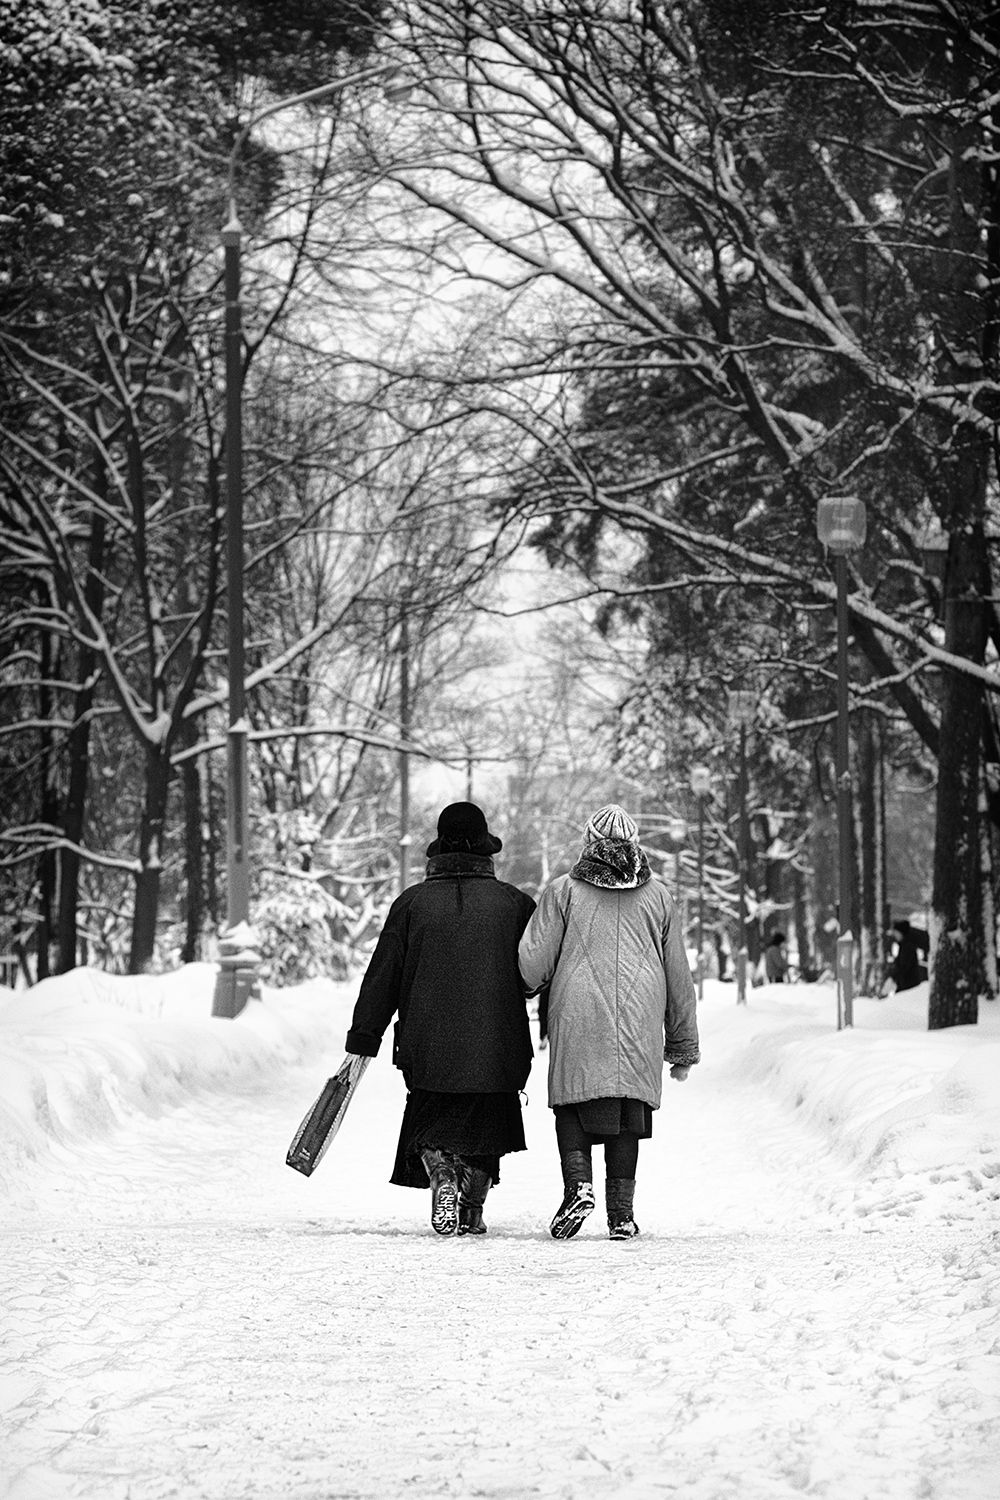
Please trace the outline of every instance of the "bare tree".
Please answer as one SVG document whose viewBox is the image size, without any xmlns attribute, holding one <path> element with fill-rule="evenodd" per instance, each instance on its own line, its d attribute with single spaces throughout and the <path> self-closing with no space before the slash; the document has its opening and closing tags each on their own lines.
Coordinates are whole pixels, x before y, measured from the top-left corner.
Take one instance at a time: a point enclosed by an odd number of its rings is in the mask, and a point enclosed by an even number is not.
<svg viewBox="0 0 1000 1500">
<path fill-rule="evenodd" d="M 494 401 L 535 444 L 536 460 L 513 494 L 523 509 L 571 519 L 585 539 L 609 524 L 642 535 L 673 561 L 675 583 L 712 581 L 780 594 L 798 609 L 831 602 L 834 588 L 812 530 L 817 498 L 859 493 L 869 507 L 872 543 L 851 571 L 854 640 L 871 665 L 870 694 L 881 684 L 939 760 L 931 1026 L 974 1021 L 979 997 L 993 992 L 995 946 L 980 824 L 985 696 L 1000 686 L 985 649 L 999 634 L 990 597 L 986 542 L 996 416 L 996 26 L 974 6 L 899 4 L 775 13 L 701 0 L 664 7 L 565 0 L 541 10 L 516 0 L 474 0 L 460 8 L 425 0 L 400 8 L 395 34 L 425 85 L 410 144 L 402 127 L 382 150 L 384 174 L 455 231 L 428 239 L 427 253 L 442 274 L 487 275 L 526 316 L 493 355 Z M 918 534 L 936 521 L 950 542 L 942 619 L 919 570 Z M 934 705 L 923 674 L 940 667 L 945 688 Z M 466 387 L 480 398 L 487 372 L 471 370 Z"/>
</svg>

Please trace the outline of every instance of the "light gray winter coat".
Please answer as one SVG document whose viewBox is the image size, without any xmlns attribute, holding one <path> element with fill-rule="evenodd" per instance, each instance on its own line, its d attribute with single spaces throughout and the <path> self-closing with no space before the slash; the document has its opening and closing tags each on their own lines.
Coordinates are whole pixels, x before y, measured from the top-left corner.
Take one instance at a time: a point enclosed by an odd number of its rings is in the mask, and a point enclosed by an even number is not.
<svg viewBox="0 0 1000 1500">
<path fill-rule="evenodd" d="M 647 875 L 644 883 L 628 887 L 599 885 L 572 873 L 559 877 L 544 891 L 519 943 L 519 965 L 524 981 L 531 991 L 548 985 L 549 1107 L 611 1097 L 638 1099 L 657 1109 L 661 1099 L 663 1061 L 690 1067 L 699 1060 L 696 995 L 684 947 L 679 914 L 665 885 Z"/>
</svg>

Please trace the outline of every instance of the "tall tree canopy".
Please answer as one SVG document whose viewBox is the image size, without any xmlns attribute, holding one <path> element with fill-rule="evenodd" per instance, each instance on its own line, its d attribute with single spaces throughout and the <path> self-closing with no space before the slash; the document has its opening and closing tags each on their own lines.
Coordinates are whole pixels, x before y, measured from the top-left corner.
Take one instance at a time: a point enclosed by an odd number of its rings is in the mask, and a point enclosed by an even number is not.
<svg viewBox="0 0 1000 1500">
<path fill-rule="evenodd" d="M 815 537 L 815 503 L 825 495 L 858 494 L 869 508 L 869 544 L 852 561 L 851 619 L 856 643 L 868 661 L 867 693 L 889 695 L 939 761 L 931 1025 L 970 1021 L 995 982 L 995 943 L 983 821 L 984 761 L 996 766 L 997 616 L 992 602 L 987 520 L 995 514 L 1000 203 L 997 174 L 1000 12 L 960 0 L 837 0 L 804 8 L 767 3 L 559 0 L 542 8 L 519 0 L 413 1 L 396 26 L 423 87 L 418 148 L 409 158 L 400 135 L 383 163 L 393 179 L 457 230 L 434 250 L 440 263 L 505 284 L 526 309 L 518 358 L 491 372 L 532 399 L 516 420 L 534 431 L 537 453 L 511 498 L 548 522 L 546 544 L 592 561 L 609 524 L 647 538 L 646 584 L 672 593 L 665 633 L 692 601 L 676 585 L 727 591 L 759 614 L 764 595 L 807 610 L 832 600 L 833 582 Z M 932 524 L 947 538 L 947 572 L 940 599 L 920 574 L 919 536 Z M 759 634 L 732 651 L 732 681 L 759 661 Z"/>
</svg>

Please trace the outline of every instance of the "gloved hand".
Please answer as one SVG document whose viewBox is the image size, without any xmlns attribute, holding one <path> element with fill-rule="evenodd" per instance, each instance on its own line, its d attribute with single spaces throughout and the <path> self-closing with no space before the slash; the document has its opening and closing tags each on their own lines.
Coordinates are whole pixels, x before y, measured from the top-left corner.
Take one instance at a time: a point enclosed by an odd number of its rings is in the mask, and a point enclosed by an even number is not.
<svg viewBox="0 0 1000 1500">
<path fill-rule="evenodd" d="M 688 1078 L 690 1069 L 686 1066 L 676 1064 L 671 1066 L 670 1071 L 670 1077 L 676 1081 L 683 1082 Z"/>
</svg>

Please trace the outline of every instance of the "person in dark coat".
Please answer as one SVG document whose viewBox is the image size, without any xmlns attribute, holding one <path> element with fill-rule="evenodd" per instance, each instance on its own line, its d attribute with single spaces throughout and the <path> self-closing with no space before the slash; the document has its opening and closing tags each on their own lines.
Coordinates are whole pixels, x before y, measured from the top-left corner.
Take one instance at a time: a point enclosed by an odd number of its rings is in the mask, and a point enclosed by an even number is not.
<svg viewBox="0 0 1000 1500">
<path fill-rule="evenodd" d="M 765 974 L 768 983 L 783 983 L 787 977 L 788 965 L 787 949 L 785 934 L 780 931 L 774 931 L 769 938 L 763 954 Z"/>
<path fill-rule="evenodd" d="M 391 907 L 361 985 L 346 1043 L 348 1053 L 373 1057 L 393 1016 L 398 1014 L 392 1060 L 401 1069 L 408 1092 L 391 1183 L 432 1190 L 431 1225 L 438 1234 L 486 1234 L 482 1213 L 488 1189 L 499 1180 L 499 1157 L 525 1148 L 520 1099 L 532 1059 L 525 989 L 518 970 L 518 942 L 536 904 L 528 894 L 496 877 L 492 857 L 503 848 L 478 805 L 462 801 L 445 807 L 438 820 L 437 836 L 427 848 L 426 879 L 402 892 Z"/>
<path fill-rule="evenodd" d="M 907 919 L 900 919 L 891 924 L 895 945 L 895 951 L 888 973 L 897 992 L 913 988 L 927 978 L 926 960 L 929 952 L 929 943 L 927 933 L 921 929 L 914 928 Z"/>
</svg>

